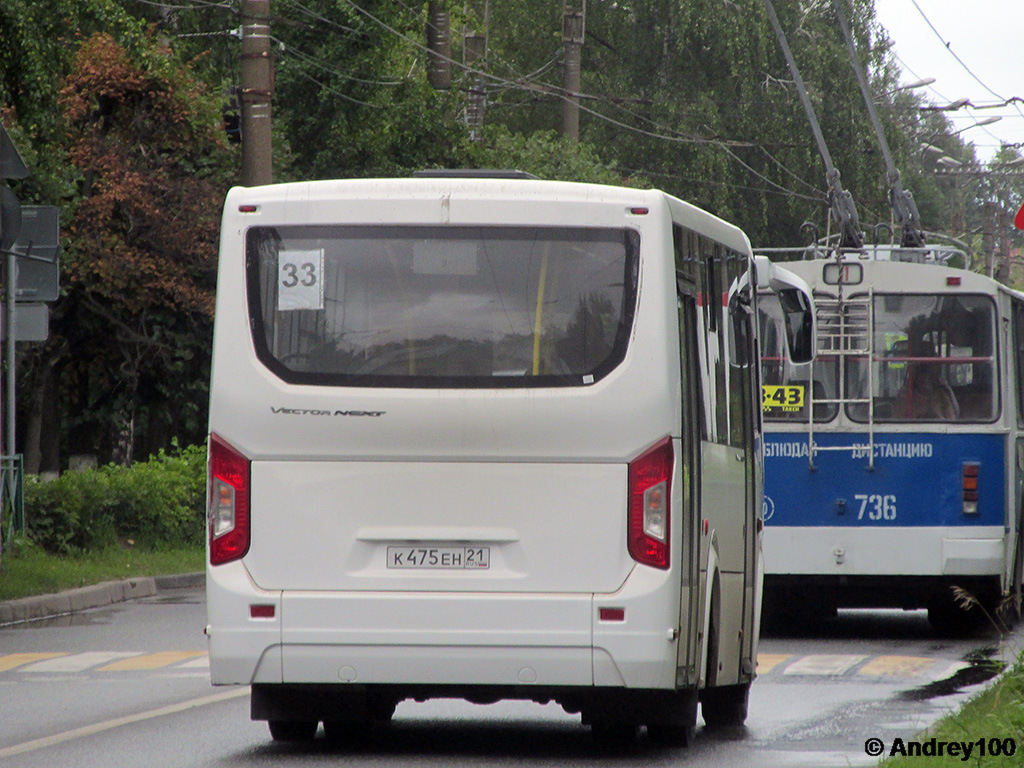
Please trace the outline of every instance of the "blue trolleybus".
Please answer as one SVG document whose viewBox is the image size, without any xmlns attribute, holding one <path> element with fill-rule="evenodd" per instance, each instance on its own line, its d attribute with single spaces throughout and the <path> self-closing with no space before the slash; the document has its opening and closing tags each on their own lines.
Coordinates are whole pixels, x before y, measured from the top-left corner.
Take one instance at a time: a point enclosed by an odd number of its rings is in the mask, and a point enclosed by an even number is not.
<svg viewBox="0 0 1024 768">
<path fill-rule="evenodd" d="M 819 355 L 808 367 L 788 364 L 779 342 L 785 324 L 777 299 L 766 295 L 761 303 L 763 396 L 765 424 L 765 605 L 778 616 L 832 612 L 838 607 L 878 607 L 927 608 L 933 627 L 947 631 L 970 625 L 964 606 L 980 616 L 1019 602 L 1024 560 L 1021 534 L 1024 500 L 1024 295 L 985 276 L 951 266 L 959 260 L 951 248 L 867 248 L 851 253 L 825 254 L 815 248 L 806 259 L 785 265 L 808 282 L 816 295 Z"/>
</svg>

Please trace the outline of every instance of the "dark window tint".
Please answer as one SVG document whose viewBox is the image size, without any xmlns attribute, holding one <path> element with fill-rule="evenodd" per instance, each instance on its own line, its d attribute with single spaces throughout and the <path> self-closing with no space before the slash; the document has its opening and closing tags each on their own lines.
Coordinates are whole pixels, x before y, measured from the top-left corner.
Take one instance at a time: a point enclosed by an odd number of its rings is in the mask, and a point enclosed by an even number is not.
<svg viewBox="0 0 1024 768">
<path fill-rule="evenodd" d="M 291 226 L 250 229 L 246 240 L 251 312 L 258 357 L 280 377 L 292 383 L 418 387 L 489 387 L 586 385 L 606 375 L 624 357 L 636 300 L 639 236 L 631 230 L 580 228 L 474 227 L 395 227 Z"/>
</svg>

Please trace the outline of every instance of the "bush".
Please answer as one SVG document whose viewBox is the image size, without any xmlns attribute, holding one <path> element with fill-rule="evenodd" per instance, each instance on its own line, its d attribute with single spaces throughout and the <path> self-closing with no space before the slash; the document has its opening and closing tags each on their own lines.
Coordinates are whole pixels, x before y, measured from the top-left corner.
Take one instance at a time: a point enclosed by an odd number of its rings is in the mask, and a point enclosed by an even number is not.
<svg viewBox="0 0 1024 768">
<path fill-rule="evenodd" d="M 63 555 L 101 549 L 123 539 L 148 547 L 202 544 L 204 535 L 206 447 L 200 445 L 167 453 L 163 451 L 149 460 L 126 467 L 111 465 L 93 470 L 67 472 L 54 481 L 40 482 L 37 478 L 25 479 L 25 516 L 29 537 L 48 553 Z"/>
</svg>

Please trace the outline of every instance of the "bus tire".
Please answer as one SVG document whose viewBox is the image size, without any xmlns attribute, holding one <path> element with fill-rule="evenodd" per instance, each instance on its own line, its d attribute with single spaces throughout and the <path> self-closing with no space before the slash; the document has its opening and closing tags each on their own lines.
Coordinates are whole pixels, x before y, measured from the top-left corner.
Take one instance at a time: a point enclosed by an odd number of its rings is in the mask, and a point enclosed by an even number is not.
<svg viewBox="0 0 1024 768">
<path fill-rule="evenodd" d="M 671 699 L 658 706 L 658 711 L 649 716 L 647 723 L 648 737 L 654 742 L 663 746 L 688 747 L 693 743 L 696 730 L 698 707 L 698 699 L 696 691 L 678 691 Z"/>
<path fill-rule="evenodd" d="M 274 741 L 293 743 L 309 742 L 314 741 L 319 724 L 317 720 L 270 720 L 268 723 L 271 736 Z"/>
<path fill-rule="evenodd" d="M 750 682 L 746 683 L 708 688 L 701 692 L 701 711 L 705 724 L 711 728 L 735 726 L 743 725 L 747 717 L 750 687 Z"/>
<path fill-rule="evenodd" d="M 693 744 L 696 731 L 696 725 L 660 724 L 652 724 L 647 726 L 648 735 L 651 740 L 657 744 L 670 747 L 688 747 Z"/>
</svg>

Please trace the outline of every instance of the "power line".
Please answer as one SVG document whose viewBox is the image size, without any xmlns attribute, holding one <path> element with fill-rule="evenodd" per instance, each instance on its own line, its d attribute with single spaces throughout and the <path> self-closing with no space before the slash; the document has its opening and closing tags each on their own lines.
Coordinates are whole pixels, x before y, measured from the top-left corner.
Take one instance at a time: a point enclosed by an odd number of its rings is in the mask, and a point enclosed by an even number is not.
<svg viewBox="0 0 1024 768">
<path fill-rule="evenodd" d="M 1024 119 L 1024 113 L 1014 99 L 1007 99 L 1003 96 L 997 93 L 984 82 L 978 76 L 959 56 L 952 48 L 952 41 L 945 40 L 931 21 L 926 15 L 916 0 L 910 0 L 919 14 L 946 49 L 968 74 L 983 88 L 998 99 L 1007 104 L 1013 102 L 1017 112 Z M 999 139 L 986 128 L 987 133 L 997 140 Z"/>
<path fill-rule="evenodd" d="M 597 118 L 622 129 L 657 139 L 680 143 L 699 144 L 716 146 L 723 150 L 742 167 L 766 183 L 793 196 L 817 202 L 825 198 L 823 193 L 818 197 L 810 197 L 793 191 L 775 182 L 762 174 L 738 157 L 730 148 L 729 144 L 721 140 L 682 136 L 673 136 L 649 131 L 621 122 L 587 107 L 580 103 L 580 109 Z M 347 5 L 370 20 L 422 51 L 436 56 L 437 52 L 431 52 L 425 45 L 409 37 L 358 5 L 352 0 L 343 0 Z M 465 71 L 512 88 L 529 89 L 538 87 L 514 82 L 457 62 L 447 57 L 440 57 Z M 585 94 L 568 94 L 555 86 L 546 85 L 542 89 L 551 95 L 564 99 L 574 96 L 584 98 Z M 733 146 L 754 146 L 754 144 L 746 142 L 735 142 Z M 589 96 L 590 99 L 601 100 L 597 97 Z"/>
</svg>

